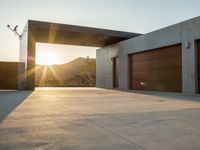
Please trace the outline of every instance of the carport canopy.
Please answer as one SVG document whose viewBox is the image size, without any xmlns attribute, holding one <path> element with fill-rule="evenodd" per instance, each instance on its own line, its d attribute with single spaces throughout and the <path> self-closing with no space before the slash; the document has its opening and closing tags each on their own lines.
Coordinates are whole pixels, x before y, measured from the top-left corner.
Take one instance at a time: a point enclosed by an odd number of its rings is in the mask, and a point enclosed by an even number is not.
<svg viewBox="0 0 200 150">
<path fill-rule="evenodd" d="M 57 23 L 37 21 L 33 20 L 28 20 L 28 22 L 26 25 L 22 34 L 22 38 L 20 42 L 20 62 L 24 63 L 25 68 L 19 68 L 19 76 L 18 89 L 33 90 L 35 89 L 35 45 L 37 42 L 44 43 L 58 44 L 71 45 L 82 46 L 99 47 L 103 47 L 111 45 L 119 42 L 125 40 L 141 35 L 142 34 L 126 32 L 95 28 L 91 27 L 86 27 L 74 25 L 61 24 Z"/>
<path fill-rule="evenodd" d="M 73 25 L 62 24 L 46 22 L 37 21 L 29 20 L 28 23 L 29 32 L 31 32 L 31 34 L 36 42 L 49 43 L 62 44 L 73 45 L 84 46 L 99 47 L 103 47 L 120 42 L 121 41 L 135 37 L 141 34 L 135 33 L 134 33 L 118 31 L 88 27 L 79 26 Z"/>
</svg>

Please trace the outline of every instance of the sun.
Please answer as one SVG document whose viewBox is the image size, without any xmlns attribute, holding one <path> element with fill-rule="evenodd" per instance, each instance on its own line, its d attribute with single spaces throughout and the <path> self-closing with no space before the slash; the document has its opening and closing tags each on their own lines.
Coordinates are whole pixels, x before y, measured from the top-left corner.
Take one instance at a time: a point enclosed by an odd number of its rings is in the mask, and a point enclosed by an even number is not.
<svg viewBox="0 0 200 150">
<path fill-rule="evenodd" d="M 55 55 L 57 54 L 52 52 L 48 51 L 50 52 L 43 52 L 38 55 L 37 54 L 36 60 L 36 64 L 45 65 L 61 64 L 60 63 L 60 61 L 57 55 Z"/>
</svg>

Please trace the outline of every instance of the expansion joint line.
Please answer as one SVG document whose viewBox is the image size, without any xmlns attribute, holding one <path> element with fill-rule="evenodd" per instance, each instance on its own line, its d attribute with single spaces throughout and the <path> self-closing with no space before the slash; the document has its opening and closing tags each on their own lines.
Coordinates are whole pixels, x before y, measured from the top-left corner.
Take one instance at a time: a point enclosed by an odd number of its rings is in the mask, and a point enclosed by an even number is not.
<svg viewBox="0 0 200 150">
<path fill-rule="evenodd" d="M 88 121 L 105 130 L 117 136 L 133 145 L 134 147 L 139 149 L 142 150 L 147 150 L 145 148 L 135 143 L 131 140 L 117 133 L 112 130 L 107 128 L 91 119 L 87 117 L 84 117 L 87 115 L 83 113 L 80 113 L 70 110 L 71 112 L 77 115 L 82 116 L 80 117 L 88 120 Z"/>
</svg>

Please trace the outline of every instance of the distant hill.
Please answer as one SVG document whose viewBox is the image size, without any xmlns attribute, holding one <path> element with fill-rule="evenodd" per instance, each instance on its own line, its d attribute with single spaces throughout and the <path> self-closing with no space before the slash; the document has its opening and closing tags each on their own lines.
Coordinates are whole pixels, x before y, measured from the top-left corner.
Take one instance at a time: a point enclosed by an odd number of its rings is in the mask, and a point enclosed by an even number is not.
<svg viewBox="0 0 200 150">
<path fill-rule="evenodd" d="M 64 64 L 47 66 L 43 65 L 36 65 L 36 86 L 86 86 L 83 78 L 85 70 L 87 70 L 88 74 L 95 77 L 96 63 L 96 59 L 90 58 L 85 58 L 79 57 L 70 62 Z M 89 67 L 89 71 L 88 69 Z"/>
</svg>

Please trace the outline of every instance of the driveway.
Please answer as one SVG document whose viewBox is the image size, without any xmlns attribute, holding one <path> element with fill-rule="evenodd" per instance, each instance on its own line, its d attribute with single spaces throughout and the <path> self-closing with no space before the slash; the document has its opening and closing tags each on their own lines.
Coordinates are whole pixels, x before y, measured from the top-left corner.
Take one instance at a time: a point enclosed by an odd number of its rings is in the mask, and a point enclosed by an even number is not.
<svg viewBox="0 0 200 150">
<path fill-rule="evenodd" d="M 200 150 L 200 96 L 184 96 L 180 94 L 162 93 L 151 92 L 141 93 L 126 92 L 93 88 L 40 88 L 33 92 L 27 91 L 0 91 L 0 149 L 5 150 L 9 149 L 18 150 L 32 150 L 36 149 L 41 150 L 105 150 Z"/>
</svg>

